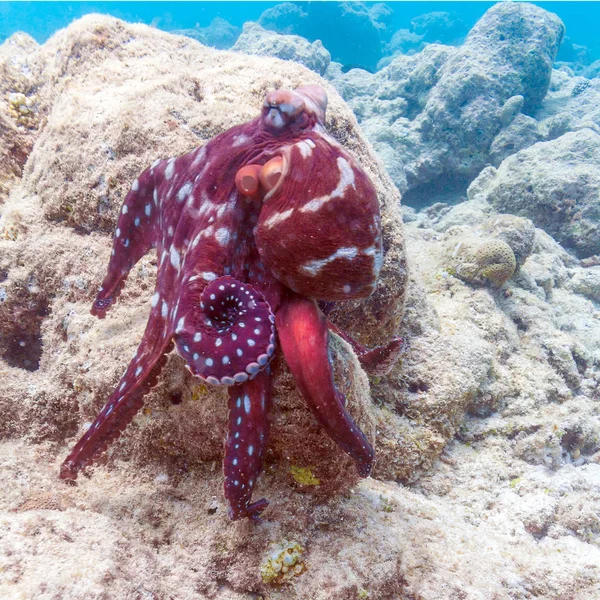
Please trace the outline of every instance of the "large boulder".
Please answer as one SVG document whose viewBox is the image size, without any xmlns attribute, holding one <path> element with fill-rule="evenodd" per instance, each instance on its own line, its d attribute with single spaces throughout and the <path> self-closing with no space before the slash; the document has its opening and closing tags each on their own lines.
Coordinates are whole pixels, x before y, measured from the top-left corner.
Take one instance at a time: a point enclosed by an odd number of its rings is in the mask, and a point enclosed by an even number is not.
<svg viewBox="0 0 600 600">
<path fill-rule="evenodd" d="M 434 174 L 452 173 L 472 177 L 486 164 L 490 145 L 502 127 L 501 116 L 505 104 L 516 95 L 523 96 L 522 112 L 529 115 L 539 107 L 548 89 L 553 63 L 564 33 L 564 26 L 558 17 L 532 4 L 524 3 L 498 3 L 488 10 L 468 34 L 465 42 L 442 67 L 438 83 L 432 90 L 423 111 L 415 121 L 415 128 L 426 150 L 425 156 L 415 157 L 409 178 L 422 179 L 421 172 L 428 180 Z"/>
<path fill-rule="evenodd" d="M 498 210 L 530 218 L 539 227 L 545 230 L 565 246 L 573 250 L 583 258 L 600 252 L 600 135 L 589 128 L 574 132 L 569 132 L 552 141 L 538 143 L 504 160 L 496 170 L 490 166 L 471 184 L 468 193 L 470 199 L 480 198 L 490 203 Z"/>
<path fill-rule="evenodd" d="M 564 26 L 558 17 L 532 4 L 522 3 L 498 3 L 488 10 L 469 33 L 464 43 L 458 47 L 430 44 L 417 54 L 395 56 L 388 65 L 373 75 L 365 71 L 342 73 L 330 72 L 330 78 L 355 111 L 369 139 L 382 155 L 407 204 L 418 207 L 464 194 L 470 181 L 489 163 L 498 164 L 504 157 L 546 137 L 537 127 L 532 115 L 539 109 L 549 87 L 553 63 L 564 32 Z"/>
</svg>

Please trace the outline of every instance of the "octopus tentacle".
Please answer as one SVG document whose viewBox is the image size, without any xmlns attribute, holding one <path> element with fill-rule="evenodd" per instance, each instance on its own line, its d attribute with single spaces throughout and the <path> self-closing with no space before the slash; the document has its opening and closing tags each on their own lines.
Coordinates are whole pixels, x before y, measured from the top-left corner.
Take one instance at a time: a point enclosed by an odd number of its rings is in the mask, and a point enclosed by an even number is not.
<svg viewBox="0 0 600 600">
<path fill-rule="evenodd" d="M 352 346 L 364 370 L 371 375 L 380 376 L 386 375 L 393 368 L 404 348 L 404 342 L 402 338 L 398 337 L 394 337 L 386 344 L 371 349 L 358 342 L 328 319 L 326 324 L 330 330 L 338 335 Z"/>
<path fill-rule="evenodd" d="M 262 467 L 263 457 L 267 442 L 269 426 L 268 416 L 271 400 L 271 377 L 268 369 L 259 374 L 254 380 L 229 388 L 229 420 L 227 441 L 225 445 L 224 470 L 225 479 L 224 483 L 225 495 L 229 503 L 229 517 L 234 521 L 248 516 L 256 521 L 269 502 L 263 498 L 251 505 L 250 502 L 253 490 Z"/>
<path fill-rule="evenodd" d="M 315 301 L 295 294 L 290 294 L 283 303 L 276 315 L 276 322 L 281 346 L 287 363 L 306 402 L 328 434 L 342 449 L 354 459 L 359 474 L 364 477 L 369 475 L 374 457 L 374 452 L 366 437 L 358 427 L 345 409 L 345 396 L 336 389 L 333 379 L 333 372 L 328 353 L 328 329 L 326 319 L 319 309 Z"/>
<path fill-rule="evenodd" d="M 254 378 L 271 361 L 275 347 L 274 316 L 266 300 L 254 287 L 229 276 L 216 278 L 200 292 L 191 285 L 182 299 L 182 306 L 178 314 L 185 315 L 179 319 L 176 330 L 176 342 L 178 351 L 185 359 L 192 373 L 215 385 L 233 385 Z"/>
<path fill-rule="evenodd" d="M 114 303 L 124 285 L 125 280 L 130 270 L 156 243 L 156 227 L 158 219 L 157 200 L 153 173 L 153 169 L 149 168 L 142 172 L 140 176 L 135 180 L 123 203 L 118 219 L 113 240 L 113 247 L 106 275 L 99 290 L 91 311 L 93 315 L 103 318 L 110 305 Z"/>
<path fill-rule="evenodd" d="M 77 478 L 78 471 L 92 463 L 107 447 L 113 441 L 118 438 L 142 406 L 144 395 L 156 384 L 157 378 L 167 359 L 165 355 L 173 348 L 172 341 L 164 333 L 165 324 L 157 318 L 151 318 L 139 347 L 117 387 L 91 426 L 74 447 L 61 466 L 60 477 L 64 479 L 73 480 Z"/>
</svg>

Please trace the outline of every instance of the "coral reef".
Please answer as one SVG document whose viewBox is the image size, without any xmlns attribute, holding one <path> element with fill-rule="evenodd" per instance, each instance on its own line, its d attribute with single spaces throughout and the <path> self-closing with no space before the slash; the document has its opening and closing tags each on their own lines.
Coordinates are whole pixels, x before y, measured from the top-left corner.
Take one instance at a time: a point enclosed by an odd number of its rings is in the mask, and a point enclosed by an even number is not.
<svg viewBox="0 0 600 600">
<path fill-rule="evenodd" d="M 301 35 L 306 26 L 305 21 L 308 15 L 301 7 L 292 2 L 283 2 L 265 10 L 260 16 L 257 23 L 264 28 L 282 34 L 290 35 L 291 34 Z"/>
<path fill-rule="evenodd" d="M 303 38 L 295 35 L 281 35 L 264 29 L 258 24 L 250 22 L 244 25 L 243 31 L 231 50 L 243 53 L 274 57 L 297 62 L 322 75 L 323 75 L 332 60 L 328 50 L 324 48 L 320 40 L 310 43 Z"/>
<path fill-rule="evenodd" d="M 192 29 L 183 29 L 170 31 L 174 34 L 190 37 L 205 45 L 219 49 L 228 49 L 232 47 L 238 38 L 241 32 L 240 28 L 233 25 L 221 17 L 215 17 L 208 26 L 204 27 L 197 26 Z"/>
<path fill-rule="evenodd" d="M 600 80 L 596 78 L 590 80 L 574 76 L 570 71 L 554 69 L 550 89 L 545 101 L 535 115 L 539 123 L 540 130 L 547 140 L 552 140 L 570 131 L 577 131 L 583 128 L 590 128 L 600 134 Z"/>
<path fill-rule="evenodd" d="M 300 7 L 288 2 L 267 9 L 259 18 L 259 23 L 262 27 L 284 34 L 293 34 L 301 36 L 310 41 L 320 40 L 335 61 L 365 69 L 374 70 L 382 54 L 381 36 L 386 29 L 386 20 L 390 13 L 389 8 L 376 4 L 369 7 L 362 2 L 309 3 Z M 355 41 L 351 44 L 347 43 L 348 38 Z"/>
<path fill-rule="evenodd" d="M 442 68 L 438 83 L 432 89 L 422 113 L 417 118 L 413 127 L 426 151 L 413 159 L 413 167 L 409 169 L 406 176 L 422 183 L 449 172 L 471 177 L 484 167 L 489 146 L 501 127 L 499 118 L 508 99 L 521 94 L 524 99 L 522 110 L 528 115 L 539 106 L 549 85 L 552 65 L 565 28 L 557 17 L 529 4 L 498 4 L 490 8 L 469 33 L 464 44 L 448 60 Z"/>
<path fill-rule="evenodd" d="M 600 74 L 600 60 L 596 60 L 588 66 L 582 71 L 581 75 L 589 79 L 598 78 Z"/>
<path fill-rule="evenodd" d="M 489 234 L 495 238 L 507 243 L 515 257 L 518 266 L 522 266 L 527 258 L 531 253 L 533 249 L 535 240 L 535 228 L 532 222 L 528 219 L 523 218 L 510 214 L 497 214 L 481 224 L 481 229 L 485 234 Z"/>
<path fill-rule="evenodd" d="M 495 166 L 500 165 L 503 160 L 521 150 L 531 146 L 539 141 L 543 141 L 545 137 L 540 130 L 539 124 L 534 118 L 521 114 L 517 114 L 496 136 L 490 145 L 489 154 L 490 162 Z"/>
<path fill-rule="evenodd" d="M 413 145 L 413 151 L 418 152 L 422 147 L 404 131 L 415 117 L 422 112 L 430 92 L 439 80 L 441 67 L 456 50 L 445 46 L 430 44 L 419 54 L 409 56 L 403 55 L 396 56 L 388 66 L 372 75 L 365 71 L 354 68 L 345 74 L 331 67 L 326 75 L 354 111 L 371 143 L 382 158 L 400 192 L 405 192 L 409 187 L 406 174 L 407 158 L 404 148 L 409 143 Z"/>
<path fill-rule="evenodd" d="M 12 186 L 18 179 L 36 138 L 41 116 L 36 85 L 39 66 L 34 58 L 39 47 L 31 37 L 25 34 L 15 34 L 0 47 L 0 204 L 5 200 Z"/>
<path fill-rule="evenodd" d="M 292 62 L 214 51 L 191 40 L 96 15 L 77 21 L 40 47 L 12 37 L 0 47 L 2 97 L 35 92 L 39 122 L 30 130 L 2 111 L 9 140 L 17 132 L 32 144 L 7 183 L 8 200 L 0 207 L 0 328 L 3 342 L 29 333 L 39 340 L 36 370 L 27 370 L 27 355 L 6 351 L 21 362 L 13 365 L 0 356 L 1 464 L 7 482 L 0 497 L 0 596 L 10 598 L 194 597 L 221 600 L 297 598 L 465 599 L 529 597 L 582 600 L 600 597 L 599 538 L 600 421 L 597 412 L 600 377 L 600 328 L 598 256 L 577 259 L 540 227 L 540 212 L 526 212 L 521 191 L 541 200 L 555 190 L 541 180 L 556 171 L 556 205 L 566 207 L 565 169 L 590 173 L 583 190 L 593 191 L 598 80 L 573 96 L 578 79 L 568 67 L 555 69 L 545 98 L 549 65 L 562 28 L 556 18 L 530 4 L 494 5 L 461 49 L 432 44 L 413 56 L 399 56 L 376 75 L 330 63 L 325 75 L 347 96 L 382 158 L 391 161 L 397 185 L 428 207 L 420 212 L 406 207 L 405 248 L 396 191 L 341 98 L 316 73 Z M 388 377 L 366 376 L 351 346 L 335 334 L 331 340 L 336 385 L 347 395 L 349 410 L 376 444 L 377 459 L 372 478 L 360 482 L 303 404 L 290 374 L 282 366 L 276 375 L 271 439 L 258 492 L 273 499 L 260 524 L 230 523 L 218 487 L 224 482 L 219 466 L 226 423 L 226 396 L 188 376 L 179 357 L 171 355 L 143 410 L 108 456 L 75 486 L 66 486 L 56 477 L 69 444 L 80 436 L 120 377 L 123 362 L 142 335 L 157 262 L 149 255 L 134 268 L 115 311 L 99 323 L 87 313 L 110 252 L 110 236 L 129 182 L 154 159 L 184 153 L 255 114 L 267 90 L 312 82 L 326 86 L 330 100 L 328 130 L 365 165 L 381 199 L 385 259 L 380 286 L 371 298 L 330 307 L 329 317 L 368 345 L 401 330 L 406 350 Z M 502 287 L 472 284 L 451 273 L 452 253 L 461 240 L 484 243 L 499 239 L 510 247 L 518 267 Z M 439 84 L 442 77 L 461 132 L 425 143 L 415 125 L 437 106 L 441 121 L 450 119 Z M 461 108 L 448 65 L 457 65 L 457 56 L 469 57 L 473 75 L 494 73 L 497 89 L 484 80 Z M 509 186 L 521 217 L 497 208 L 499 173 Z M 462 134 L 473 157 L 451 156 Z M 484 40 L 483 32 L 499 36 L 518 25 L 519 38 Z M 277 578 L 301 565 L 306 570 L 279 585 Z M 488 117 L 480 140 L 464 137 Z M 464 198 L 465 173 L 479 174 Z M 519 131 L 528 131 L 529 149 L 517 145 Z M 540 145 L 553 164 L 546 171 Z M 268 584 L 260 569 L 268 566 Z"/>
<path fill-rule="evenodd" d="M 498 3 L 488 10 L 468 34 L 464 43 L 459 48 L 430 44 L 413 56 L 398 55 L 380 71 L 372 75 L 364 71 L 357 74 L 327 73 L 331 80 L 355 111 L 370 141 L 382 155 L 387 167 L 395 173 L 394 180 L 409 205 L 418 207 L 447 199 L 440 197 L 453 187 L 463 193 L 468 184 L 492 158 L 496 164 L 511 152 L 511 144 L 523 144 L 512 152 L 545 137 L 533 131 L 525 142 L 518 142 L 519 131 L 506 132 L 503 139 L 496 139 L 513 123 L 520 112 L 529 117 L 539 108 L 548 89 L 554 60 L 564 32 L 564 26 L 558 17 L 531 4 L 519 3 Z"/>
<path fill-rule="evenodd" d="M 459 42 L 467 32 L 466 25 L 456 13 L 441 11 L 436 11 L 424 14 L 415 17 L 411 21 L 411 31 L 421 37 L 422 41 L 428 43 L 455 44 Z"/>
</svg>

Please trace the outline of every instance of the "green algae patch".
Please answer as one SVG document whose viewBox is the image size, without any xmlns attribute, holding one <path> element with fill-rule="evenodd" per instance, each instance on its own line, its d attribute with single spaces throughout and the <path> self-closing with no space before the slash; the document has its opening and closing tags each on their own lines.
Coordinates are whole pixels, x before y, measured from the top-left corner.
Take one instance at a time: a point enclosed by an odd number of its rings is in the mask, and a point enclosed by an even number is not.
<svg viewBox="0 0 600 600">
<path fill-rule="evenodd" d="M 290 465 L 290 471 L 291 475 L 298 484 L 306 486 L 316 486 L 320 485 L 320 480 L 316 477 L 314 475 L 310 467 L 301 467 L 294 465 Z"/>
<path fill-rule="evenodd" d="M 265 584 L 276 585 L 281 585 L 290 581 L 305 571 L 305 567 L 303 557 L 304 548 L 296 542 L 290 541 L 291 542 L 284 541 L 273 546 L 269 554 L 263 561 L 261 565 L 260 570 L 262 580 Z"/>
</svg>

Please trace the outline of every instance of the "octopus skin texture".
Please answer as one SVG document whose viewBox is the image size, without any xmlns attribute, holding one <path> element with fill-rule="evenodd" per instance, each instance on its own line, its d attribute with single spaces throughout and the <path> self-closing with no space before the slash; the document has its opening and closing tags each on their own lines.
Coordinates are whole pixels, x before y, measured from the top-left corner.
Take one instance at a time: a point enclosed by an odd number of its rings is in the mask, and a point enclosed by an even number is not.
<svg viewBox="0 0 600 600">
<path fill-rule="evenodd" d="M 401 340 L 395 337 L 386 345 L 370 350 L 337 329 L 322 313 L 318 304 L 369 296 L 375 288 L 383 258 L 379 206 L 374 186 L 359 165 L 324 129 L 327 96 L 321 87 L 314 85 L 268 93 L 258 118 L 230 129 L 186 155 L 156 161 L 134 181 L 120 210 L 107 272 L 90 312 L 101 319 L 118 296 L 130 269 L 152 248 L 156 248 L 158 265 L 156 286 L 144 335 L 131 362 L 101 412 L 64 461 L 59 476 L 71 481 L 119 436 L 143 404 L 143 396 L 155 383 L 168 354 L 174 346 L 193 375 L 211 384 L 228 386 L 229 419 L 224 459 L 224 486 L 231 520 L 249 517 L 256 520 L 268 503 L 265 499 L 251 503 L 252 493 L 261 469 L 269 431 L 268 417 L 271 401 L 271 360 L 280 349 L 307 404 L 329 436 L 352 457 L 361 476 L 367 477 L 374 461 L 374 449 L 345 409 L 345 396 L 335 388 L 328 344 L 331 329 L 351 343 L 366 371 L 380 374 L 388 371 L 400 351 Z"/>
</svg>

